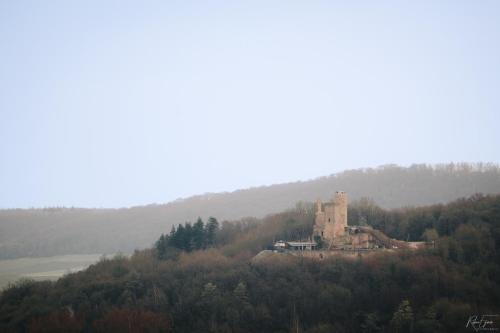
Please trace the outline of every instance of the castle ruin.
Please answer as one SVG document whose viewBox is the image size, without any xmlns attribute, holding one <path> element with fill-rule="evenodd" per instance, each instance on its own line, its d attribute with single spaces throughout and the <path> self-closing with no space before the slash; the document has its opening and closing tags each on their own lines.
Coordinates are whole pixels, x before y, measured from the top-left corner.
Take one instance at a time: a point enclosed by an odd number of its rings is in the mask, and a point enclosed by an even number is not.
<svg viewBox="0 0 500 333">
<path fill-rule="evenodd" d="M 356 250 L 361 249 L 392 248 L 415 248 L 423 246 L 423 242 L 406 242 L 389 238 L 382 232 L 367 226 L 348 226 L 347 221 L 347 213 L 348 201 L 347 194 L 342 191 L 336 191 L 331 202 L 322 203 L 319 199 L 316 204 L 316 213 L 313 231 L 313 238 L 316 242 L 320 242 L 328 249 Z"/>
<path fill-rule="evenodd" d="M 347 224 L 347 196 L 345 192 L 341 191 L 337 191 L 334 196 L 332 202 L 323 203 L 319 199 L 316 204 L 316 214 L 313 232 L 313 238 L 321 237 L 321 239 L 330 242 L 345 235 Z"/>
<path fill-rule="evenodd" d="M 313 229 L 312 239 L 308 242 L 300 241 L 279 241 L 274 244 L 274 248 L 277 250 L 305 251 L 303 250 L 320 250 L 330 252 L 334 250 L 351 250 L 358 251 L 378 249 L 415 249 L 425 247 L 425 242 L 407 242 L 390 238 L 381 231 L 374 229 L 369 226 L 358 225 L 348 226 L 348 201 L 347 194 L 342 191 L 337 191 L 330 202 L 317 201 L 315 219 Z"/>
</svg>

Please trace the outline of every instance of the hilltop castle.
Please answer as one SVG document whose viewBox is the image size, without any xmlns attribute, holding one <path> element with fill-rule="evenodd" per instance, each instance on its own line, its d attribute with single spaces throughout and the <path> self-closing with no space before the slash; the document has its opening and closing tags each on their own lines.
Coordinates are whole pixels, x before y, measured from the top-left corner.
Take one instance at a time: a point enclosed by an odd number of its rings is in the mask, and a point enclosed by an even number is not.
<svg viewBox="0 0 500 333">
<path fill-rule="evenodd" d="M 382 232 L 371 227 L 358 225 L 352 226 L 348 226 L 348 203 L 347 194 L 342 191 L 337 191 L 334 195 L 332 201 L 323 203 L 318 199 L 316 206 L 315 222 L 313 228 L 312 240 L 308 242 L 300 241 L 279 241 L 274 244 L 275 249 L 300 250 L 315 250 L 319 249 L 328 250 L 367 250 L 383 248 L 390 249 L 415 249 L 425 246 L 425 242 L 407 242 L 390 238 Z"/>
<path fill-rule="evenodd" d="M 356 226 L 348 226 L 347 221 L 347 209 L 348 203 L 347 194 L 342 191 L 337 191 L 334 195 L 332 202 L 322 203 L 319 199 L 316 204 L 316 214 L 313 232 L 313 239 L 320 241 L 329 249 L 339 248 L 344 249 L 362 249 L 377 248 L 385 245 L 367 228 Z"/>
<path fill-rule="evenodd" d="M 341 191 L 337 191 L 334 196 L 332 202 L 326 203 L 323 204 L 319 198 L 316 204 L 316 214 L 313 232 L 313 238 L 321 237 L 322 240 L 328 241 L 332 241 L 337 238 L 345 235 L 347 226 L 347 196 L 345 192 Z"/>
<path fill-rule="evenodd" d="M 316 211 L 315 222 L 313 230 L 313 239 L 323 243 L 323 247 L 330 249 L 356 250 L 358 249 L 393 248 L 416 248 L 424 246 L 424 242 L 406 242 L 389 238 L 382 232 L 367 226 L 348 226 L 347 221 L 347 209 L 348 203 L 347 194 L 342 191 L 337 191 L 334 195 L 332 202 L 322 203 L 319 199 L 316 204 Z"/>
</svg>

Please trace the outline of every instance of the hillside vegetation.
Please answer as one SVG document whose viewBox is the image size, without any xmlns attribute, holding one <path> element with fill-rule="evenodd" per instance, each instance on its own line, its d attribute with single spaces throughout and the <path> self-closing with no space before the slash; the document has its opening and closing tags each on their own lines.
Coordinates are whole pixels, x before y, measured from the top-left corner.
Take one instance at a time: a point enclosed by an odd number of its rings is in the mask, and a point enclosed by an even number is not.
<svg viewBox="0 0 500 333">
<path fill-rule="evenodd" d="M 350 207 L 350 223 L 378 226 L 393 237 L 410 234 L 409 238 L 433 240 L 436 248 L 418 251 L 383 252 L 375 256 L 352 259 L 333 258 L 320 261 L 285 255 L 277 255 L 257 261 L 250 258 L 279 238 L 298 239 L 310 234 L 314 214 L 311 205 L 300 205 L 293 209 L 261 219 L 245 219 L 229 223 L 220 223 L 214 218 L 191 225 L 186 224 L 158 235 L 155 248 L 136 252 L 129 258 L 121 256 L 103 260 L 84 271 L 68 275 L 55 282 L 20 281 L 0 294 L 0 332 L 308 332 L 468 332 L 465 326 L 470 315 L 500 313 L 500 196 L 477 195 L 447 204 L 391 210 L 385 210 L 364 199 Z"/>
<path fill-rule="evenodd" d="M 196 196 L 161 205 L 156 205 L 119 209 L 90 209 L 68 208 L 26 209 L 0 210 L 0 259 L 34 256 L 50 256 L 68 254 L 116 253 L 117 252 L 132 253 L 134 249 L 149 247 L 166 228 L 188 221 L 195 222 L 199 216 L 206 220 L 209 216 L 215 216 L 221 221 L 238 219 L 249 216 L 260 218 L 266 215 L 293 207 L 296 202 L 312 202 L 319 198 L 326 200 L 330 198 L 335 190 L 345 190 L 352 201 L 367 197 L 382 208 L 394 208 L 408 206 L 417 206 L 448 202 L 455 199 L 476 193 L 493 194 L 500 193 L 500 170 L 498 166 L 487 164 L 450 164 L 436 166 L 416 165 L 406 168 L 392 165 L 373 169 L 351 170 L 313 180 L 254 188 L 227 193 L 208 194 Z"/>
</svg>

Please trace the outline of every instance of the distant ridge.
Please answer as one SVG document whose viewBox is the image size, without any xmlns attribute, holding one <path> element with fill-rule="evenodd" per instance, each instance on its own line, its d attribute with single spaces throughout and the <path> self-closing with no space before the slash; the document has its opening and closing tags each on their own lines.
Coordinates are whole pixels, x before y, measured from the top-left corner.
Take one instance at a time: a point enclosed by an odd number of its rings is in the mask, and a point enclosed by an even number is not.
<svg viewBox="0 0 500 333">
<path fill-rule="evenodd" d="M 48 256 L 66 254 L 105 253 L 127 252 L 150 246 L 161 233 L 168 232 L 173 224 L 195 220 L 199 215 L 203 218 L 214 216 L 221 220 L 232 220 L 250 216 L 259 217 L 275 212 L 279 212 L 295 206 L 297 202 L 311 202 L 319 198 L 327 200 L 335 190 L 348 191 L 351 201 L 366 197 L 371 198 L 379 205 L 385 208 L 426 205 L 446 202 L 476 193 L 491 194 L 500 194 L 500 167 L 495 163 L 452 163 L 435 165 L 417 164 L 407 167 L 391 165 L 346 171 L 312 180 L 258 187 L 222 193 L 210 193 L 177 200 L 168 203 L 117 209 L 51 208 L 39 209 L 16 209 L 0 210 L 0 259 L 33 256 Z"/>
</svg>

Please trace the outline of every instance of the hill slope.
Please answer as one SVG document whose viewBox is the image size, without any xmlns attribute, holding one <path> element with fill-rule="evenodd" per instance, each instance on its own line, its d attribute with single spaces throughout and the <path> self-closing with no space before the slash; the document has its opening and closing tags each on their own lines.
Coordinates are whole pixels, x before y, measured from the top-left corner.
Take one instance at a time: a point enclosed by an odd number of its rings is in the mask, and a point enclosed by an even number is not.
<svg viewBox="0 0 500 333">
<path fill-rule="evenodd" d="M 200 217 L 216 216 L 223 220 L 232 220 L 247 216 L 261 217 L 270 213 L 284 210 L 301 201 L 311 202 L 318 198 L 329 199 L 333 192 L 340 189 L 348 192 L 351 201 L 365 197 L 372 198 L 380 207 L 389 208 L 424 205 L 446 202 L 476 193 L 492 194 L 500 193 L 500 167 L 489 164 L 451 164 L 438 166 L 416 165 L 406 168 L 392 165 L 373 169 L 350 170 L 333 175 L 312 180 L 253 188 L 227 193 L 208 194 L 195 196 L 162 205 L 153 205 L 121 209 L 89 209 L 67 208 L 0 210 L 0 259 L 30 256 L 45 256 L 71 254 L 130 252 L 137 248 L 149 247 L 160 233 L 168 231 L 172 225 Z"/>
<path fill-rule="evenodd" d="M 470 332 L 475 330 L 465 324 L 473 313 L 495 314 L 500 312 L 500 196 L 485 196 L 475 195 L 443 205 L 387 210 L 362 202 L 349 208 L 353 216 L 363 216 L 368 226 L 381 226 L 393 236 L 409 234 L 419 238 L 425 230 L 432 230 L 434 247 L 415 251 L 378 250 L 355 257 L 338 256 L 321 260 L 286 254 L 260 255 L 257 261 L 253 256 L 271 244 L 273 239 L 298 239 L 303 234 L 310 234 L 314 216 L 313 205 L 307 205 L 259 219 L 244 219 L 214 227 L 214 239 L 207 233 L 197 249 L 190 247 L 199 236 L 197 232 L 210 226 L 201 224 L 200 229 L 191 229 L 189 237 L 181 236 L 177 228 L 177 237 L 169 236 L 166 249 L 157 241 L 155 248 L 136 252 L 131 257 L 117 256 L 112 259 L 103 259 L 85 270 L 65 276 L 55 282 L 19 281 L 0 293 L 0 332 L 11 332 L 288 332 L 320 333 L 325 332 Z M 498 319 L 492 318 L 493 322 L 484 327 L 498 327 Z"/>
</svg>

